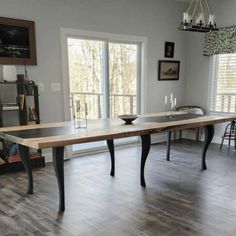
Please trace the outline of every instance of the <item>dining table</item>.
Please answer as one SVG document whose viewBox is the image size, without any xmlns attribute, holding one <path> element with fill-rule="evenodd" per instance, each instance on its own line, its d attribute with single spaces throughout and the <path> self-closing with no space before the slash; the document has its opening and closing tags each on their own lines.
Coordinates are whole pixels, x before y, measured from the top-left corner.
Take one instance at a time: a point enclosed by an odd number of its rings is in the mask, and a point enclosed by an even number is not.
<svg viewBox="0 0 236 236">
<path fill-rule="evenodd" d="M 206 159 L 207 150 L 214 136 L 214 125 L 217 124 L 231 121 L 236 119 L 236 115 L 203 115 L 191 114 L 183 112 L 161 112 L 149 114 L 141 115 L 134 121 L 128 125 L 122 120 L 118 118 L 113 118 L 93 120 L 88 120 L 87 128 L 75 128 L 73 121 L 38 124 L 23 126 L 4 127 L 0 128 L 0 138 L 16 143 L 18 152 L 20 156 L 26 171 L 28 179 L 28 185 L 27 194 L 33 194 L 33 174 L 29 156 L 30 148 L 40 149 L 51 148 L 52 152 L 53 162 L 59 189 L 59 211 L 65 211 L 65 197 L 64 174 L 64 151 L 66 146 L 70 145 L 100 141 L 106 141 L 108 149 L 110 153 L 111 165 L 110 175 L 115 177 L 115 155 L 114 140 L 116 139 L 139 136 L 141 144 L 140 179 L 140 183 L 142 187 L 146 187 L 145 174 L 145 165 L 151 146 L 151 135 L 158 133 L 169 133 L 173 131 L 180 130 L 188 128 L 203 127 L 204 131 L 204 140 L 202 144 L 201 159 L 201 170 L 207 170 Z M 169 159 L 171 142 L 170 135 L 167 141 L 167 159 Z"/>
</svg>

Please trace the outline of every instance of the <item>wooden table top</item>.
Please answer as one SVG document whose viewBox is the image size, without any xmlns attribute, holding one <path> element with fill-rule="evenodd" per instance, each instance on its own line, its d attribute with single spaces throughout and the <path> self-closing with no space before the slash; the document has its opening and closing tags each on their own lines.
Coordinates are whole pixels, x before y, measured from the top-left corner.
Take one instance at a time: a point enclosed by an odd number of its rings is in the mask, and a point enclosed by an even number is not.
<svg viewBox="0 0 236 236">
<path fill-rule="evenodd" d="M 162 132 L 198 127 L 231 121 L 236 119 L 236 115 L 226 115 L 228 116 L 217 115 L 197 116 L 187 115 L 182 112 L 179 112 L 175 114 L 174 118 L 170 118 L 169 113 L 165 113 L 157 113 L 145 115 L 134 121 L 132 125 L 124 125 L 123 121 L 117 118 L 96 120 L 88 121 L 88 125 L 87 128 L 75 129 L 73 122 L 65 122 L 42 124 L 22 126 L 0 128 L 0 136 L 5 139 L 30 147 L 38 149 L 45 148 L 56 147 L 89 142 L 122 138 L 126 137 L 137 136 Z"/>
</svg>

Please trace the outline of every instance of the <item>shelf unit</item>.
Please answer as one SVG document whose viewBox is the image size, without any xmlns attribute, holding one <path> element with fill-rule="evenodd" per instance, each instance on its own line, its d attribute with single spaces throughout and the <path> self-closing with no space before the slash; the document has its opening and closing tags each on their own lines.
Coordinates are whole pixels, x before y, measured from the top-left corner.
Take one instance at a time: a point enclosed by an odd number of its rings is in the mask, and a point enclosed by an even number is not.
<svg viewBox="0 0 236 236">
<path fill-rule="evenodd" d="M 0 127 L 4 127 L 4 119 L 7 117 L 16 117 L 19 125 L 27 125 L 30 121 L 40 125 L 39 99 L 38 86 L 33 84 L 27 84 L 24 79 L 24 75 L 17 75 L 17 80 L 14 82 L 0 82 L 0 86 L 16 86 L 16 101 L 4 102 L 4 98 L 1 98 L 0 103 Z M 9 145 L 3 140 L 0 140 L 0 174 L 3 173 L 16 171 L 24 169 L 23 165 L 18 155 L 13 154 L 7 155 L 10 153 L 8 149 Z M 30 158 L 32 167 L 45 167 L 45 158 L 41 154 L 41 150 L 37 150 L 33 152 L 35 153 L 30 154 Z M 13 89 L 9 89 L 8 91 L 12 92 Z M 29 100 L 32 100 L 30 105 Z"/>
</svg>

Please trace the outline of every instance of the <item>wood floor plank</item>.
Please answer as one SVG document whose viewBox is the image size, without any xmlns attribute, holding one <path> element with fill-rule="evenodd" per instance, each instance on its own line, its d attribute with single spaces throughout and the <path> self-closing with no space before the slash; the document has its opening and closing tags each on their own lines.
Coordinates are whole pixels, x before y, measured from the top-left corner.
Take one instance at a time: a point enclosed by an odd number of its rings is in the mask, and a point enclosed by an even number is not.
<svg viewBox="0 0 236 236">
<path fill-rule="evenodd" d="M 45 168 L 34 170 L 35 193 L 31 195 L 26 194 L 27 179 L 24 172 L 0 175 L 0 236 L 15 236 L 28 235 L 51 236 L 57 235 L 74 236 L 154 236 L 195 236 L 199 235 L 208 236 L 236 236 L 236 230 L 236 155 L 234 151 L 225 147 L 219 152 L 219 145 L 211 145 L 207 157 L 208 171 L 200 171 L 201 144 L 183 140 L 172 145 L 170 162 L 165 161 L 166 146 L 162 144 L 152 146 L 146 165 L 145 175 L 147 186 L 146 190 L 141 187 L 139 181 L 140 156 L 141 150 L 140 146 L 134 146 L 122 149 L 116 150 L 116 177 L 110 177 L 110 160 L 108 152 L 73 159 L 65 162 L 66 211 L 62 213 L 57 213 L 58 203 L 58 188 L 52 164 L 47 164 Z"/>
</svg>

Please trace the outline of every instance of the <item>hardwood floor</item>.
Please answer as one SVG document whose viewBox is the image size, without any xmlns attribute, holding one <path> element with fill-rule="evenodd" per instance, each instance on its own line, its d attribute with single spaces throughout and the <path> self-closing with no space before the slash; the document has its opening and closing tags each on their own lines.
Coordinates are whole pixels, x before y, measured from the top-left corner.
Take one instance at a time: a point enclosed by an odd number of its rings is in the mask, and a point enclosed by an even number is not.
<svg viewBox="0 0 236 236">
<path fill-rule="evenodd" d="M 172 145 L 170 162 L 165 162 L 165 145 L 152 145 L 146 165 L 146 189 L 141 187 L 139 181 L 140 152 L 141 148 L 137 146 L 116 150 L 116 178 L 109 177 L 110 167 L 110 160 L 108 152 L 74 159 L 65 162 L 66 210 L 63 214 L 58 213 L 58 188 L 52 164 L 47 164 L 46 168 L 34 170 L 34 195 L 26 195 L 27 180 L 24 172 L 0 175 L 0 235 L 14 236 L 29 235 L 102 236 L 148 236 L 152 235 L 175 236 L 190 236 L 194 235 L 211 236 L 236 236 L 236 153 L 232 150 L 225 147 L 219 152 L 219 145 L 211 145 L 207 157 L 208 171 L 200 171 L 200 164 L 201 144 L 196 144 L 185 140 Z"/>
</svg>

